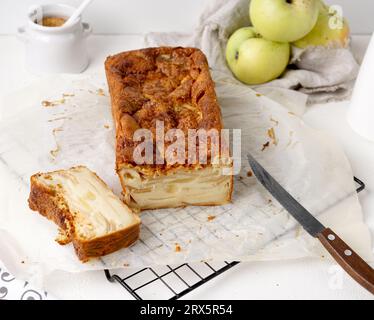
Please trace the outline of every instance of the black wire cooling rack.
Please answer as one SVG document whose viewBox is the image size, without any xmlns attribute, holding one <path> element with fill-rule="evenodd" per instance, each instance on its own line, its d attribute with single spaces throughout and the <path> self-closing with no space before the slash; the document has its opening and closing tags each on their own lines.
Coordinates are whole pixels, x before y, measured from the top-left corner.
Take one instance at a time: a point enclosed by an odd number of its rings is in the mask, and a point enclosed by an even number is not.
<svg viewBox="0 0 374 320">
<path fill-rule="evenodd" d="M 132 270 L 122 269 L 112 273 L 108 270 L 105 270 L 105 275 L 109 282 L 117 282 L 122 286 L 137 300 L 160 299 L 165 299 L 176 300 L 187 294 L 228 270 L 241 263 L 234 260 L 234 262 L 204 262 L 191 264 L 186 263 L 176 266 L 160 266 L 143 268 L 136 271 Z M 357 193 L 359 193 L 365 189 L 365 184 L 359 179 L 354 176 L 354 181 L 358 184 Z"/>
</svg>

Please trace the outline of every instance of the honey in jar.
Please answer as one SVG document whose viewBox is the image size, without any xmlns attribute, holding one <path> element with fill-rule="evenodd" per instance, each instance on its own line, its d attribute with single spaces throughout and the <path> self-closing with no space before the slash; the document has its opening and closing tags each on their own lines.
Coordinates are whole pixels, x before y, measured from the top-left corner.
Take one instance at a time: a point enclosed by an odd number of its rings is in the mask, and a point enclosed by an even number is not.
<svg viewBox="0 0 374 320">
<path fill-rule="evenodd" d="M 45 16 L 47 17 L 43 17 L 42 21 L 42 25 L 46 27 L 59 27 L 63 25 L 66 21 L 66 19 L 62 17 L 50 16 Z"/>
</svg>

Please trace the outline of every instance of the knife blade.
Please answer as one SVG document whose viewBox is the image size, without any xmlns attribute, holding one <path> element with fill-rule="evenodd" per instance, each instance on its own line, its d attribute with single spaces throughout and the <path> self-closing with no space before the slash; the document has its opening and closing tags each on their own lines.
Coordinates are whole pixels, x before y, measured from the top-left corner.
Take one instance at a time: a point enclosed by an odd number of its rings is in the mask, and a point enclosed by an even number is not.
<svg viewBox="0 0 374 320">
<path fill-rule="evenodd" d="M 374 295 L 374 270 L 356 253 L 335 233 L 331 229 L 324 226 L 285 189 L 268 173 L 252 155 L 248 154 L 248 160 L 254 174 L 257 179 L 269 192 L 301 225 L 311 236 L 319 239 L 322 244 L 332 256 L 342 267 L 349 275 L 370 292 Z"/>
<path fill-rule="evenodd" d="M 326 228 L 310 213 L 292 196 L 258 163 L 251 155 L 248 155 L 248 160 L 254 174 L 258 180 L 270 193 L 302 226 L 309 234 L 315 237 Z"/>
</svg>

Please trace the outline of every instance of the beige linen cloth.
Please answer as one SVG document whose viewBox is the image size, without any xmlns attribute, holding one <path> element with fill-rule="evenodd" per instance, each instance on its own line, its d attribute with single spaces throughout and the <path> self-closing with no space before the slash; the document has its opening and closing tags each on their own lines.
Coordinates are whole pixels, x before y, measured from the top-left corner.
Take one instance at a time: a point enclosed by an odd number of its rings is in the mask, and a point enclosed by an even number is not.
<svg viewBox="0 0 374 320">
<path fill-rule="evenodd" d="M 253 88 L 280 102 L 287 100 L 287 104 L 297 105 L 299 107 L 304 104 L 320 103 L 348 99 L 351 94 L 355 78 L 357 77 L 359 67 L 350 49 L 327 49 L 322 47 L 303 50 L 294 47 L 291 62 L 298 70 L 288 69 L 281 78 L 260 86 Z M 214 71 L 218 71 L 230 81 L 235 81 L 225 61 L 225 49 L 228 38 L 238 28 L 250 25 L 249 16 L 249 0 L 216 0 L 210 2 L 201 15 L 198 25 L 193 35 L 188 35 L 176 33 L 152 33 L 147 35 L 146 42 L 148 46 L 171 45 L 192 46 L 201 48 L 207 56 L 210 66 Z"/>
</svg>

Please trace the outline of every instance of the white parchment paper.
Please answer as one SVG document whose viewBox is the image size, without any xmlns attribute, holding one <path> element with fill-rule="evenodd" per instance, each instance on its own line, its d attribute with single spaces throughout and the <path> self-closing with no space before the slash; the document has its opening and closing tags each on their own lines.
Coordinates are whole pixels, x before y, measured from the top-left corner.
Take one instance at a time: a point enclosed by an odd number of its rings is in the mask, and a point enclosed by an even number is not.
<svg viewBox="0 0 374 320">
<path fill-rule="evenodd" d="M 85 264 L 79 262 L 71 245 L 59 246 L 54 240 L 58 230 L 54 224 L 28 209 L 29 177 L 36 172 L 67 168 L 76 165 L 85 165 L 94 171 L 120 196 L 120 185 L 114 170 L 114 131 L 109 100 L 104 78 L 91 76 L 59 76 L 44 79 L 27 88 L 6 97 L 2 101 L 4 113 L 0 125 L 0 161 L 14 179 L 0 181 L 0 190 L 3 195 L 0 205 L 0 254 L 3 261 L 16 276 L 30 279 L 41 278 L 55 270 L 74 272 L 98 269 L 173 264 L 186 262 L 236 260 L 244 261 L 290 259 L 325 255 L 317 241 L 306 234 L 295 222 L 257 182 L 255 178 L 248 175 L 249 169 L 246 160 L 246 153 L 251 152 L 289 192 L 322 221 L 335 230 L 356 250 L 368 260 L 372 260 L 369 232 L 362 219 L 362 214 L 355 190 L 351 167 L 340 147 L 325 134 L 306 126 L 296 114 L 273 100 L 213 73 L 226 128 L 242 129 L 242 154 L 241 173 L 235 177 L 233 204 L 217 207 L 193 207 L 151 211 L 141 213 L 142 225 L 140 240 L 131 247 Z M 269 137 L 269 129 L 274 131 L 276 139 Z M 42 101 L 52 102 L 53 106 L 43 106 Z"/>
</svg>

